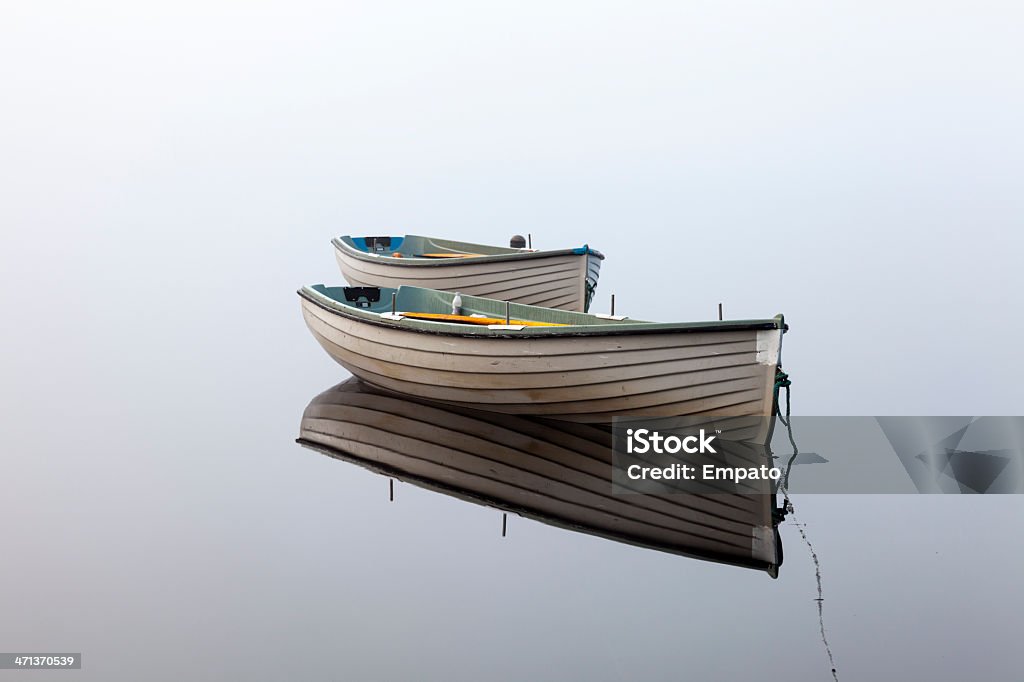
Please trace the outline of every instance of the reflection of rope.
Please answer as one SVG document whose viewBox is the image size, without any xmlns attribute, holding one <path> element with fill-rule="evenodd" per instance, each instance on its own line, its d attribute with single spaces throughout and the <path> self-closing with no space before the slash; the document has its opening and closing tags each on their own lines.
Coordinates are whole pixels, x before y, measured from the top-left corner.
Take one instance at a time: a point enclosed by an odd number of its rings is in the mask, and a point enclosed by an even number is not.
<svg viewBox="0 0 1024 682">
<path fill-rule="evenodd" d="M 820 634 L 831 668 L 833 679 L 838 682 L 837 670 L 834 659 L 826 633 L 823 614 L 823 605 L 824 601 L 822 587 L 821 566 L 817 555 L 806 533 L 806 525 L 797 522 L 792 504 L 784 491 L 787 510 L 803 541 L 807 546 L 815 568 L 815 572 L 817 591 L 817 606 Z"/>
<path fill-rule="evenodd" d="M 797 522 L 794 507 L 788 495 L 789 479 L 791 468 L 799 452 L 793 433 L 791 419 L 790 388 L 792 383 L 788 375 L 778 366 L 773 389 L 773 400 L 774 410 L 780 422 L 787 427 L 787 433 L 793 452 L 788 461 L 782 483 L 779 487 L 784 497 L 784 512 L 790 516 L 802 539 L 808 548 L 815 570 L 817 593 L 817 605 L 820 634 L 831 668 L 833 679 L 838 682 L 837 671 L 832 651 L 828 641 L 824 623 L 823 608 L 824 603 L 820 561 L 806 533 L 806 526 Z M 779 395 L 781 388 L 786 390 L 786 407 L 784 417 L 779 404 Z"/>
</svg>

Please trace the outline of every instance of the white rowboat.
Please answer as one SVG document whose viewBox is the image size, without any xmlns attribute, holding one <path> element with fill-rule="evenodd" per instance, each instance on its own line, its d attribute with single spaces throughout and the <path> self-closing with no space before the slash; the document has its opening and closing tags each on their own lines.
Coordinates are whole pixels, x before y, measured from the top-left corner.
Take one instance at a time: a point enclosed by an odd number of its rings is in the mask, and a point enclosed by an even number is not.
<svg viewBox="0 0 1024 682">
<path fill-rule="evenodd" d="M 528 414 L 581 422 L 609 422 L 614 415 L 638 414 L 652 416 L 711 414 L 722 416 L 767 415 L 774 414 L 774 385 L 785 324 L 781 315 L 770 319 L 684 323 L 655 323 L 529 306 L 463 295 L 461 315 L 450 319 L 454 294 L 421 288 L 331 287 L 317 285 L 299 290 L 304 318 L 311 332 L 328 354 L 353 374 L 381 388 L 431 400 L 511 414 Z"/>
<path fill-rule="evenodd" d="M 379 286 L 395 288 L 405 285 L 422 287 L 573 311 L 586 311 L 592 301 L 604 255 L 585 245 L 579 248 L 547 251 L 485 245 L 415 235 L 366 237 L 346 236 L 333 239 L 338 264 L 345 279 L 354 286 Z"/>
</svg>

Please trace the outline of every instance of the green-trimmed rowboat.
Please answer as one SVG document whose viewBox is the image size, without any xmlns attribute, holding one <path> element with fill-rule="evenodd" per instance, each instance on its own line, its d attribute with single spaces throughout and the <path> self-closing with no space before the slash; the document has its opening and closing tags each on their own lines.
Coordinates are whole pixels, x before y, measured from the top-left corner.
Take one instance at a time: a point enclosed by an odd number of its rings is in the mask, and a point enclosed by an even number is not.
<svg viewBox="0 0 1024 682">
<path fill-rule="evenodd" d="M 463 295 L 457 317 L 452 315 L 454 293 L 415 287 L 330 287 L 315 285 L 299 290 L 305 322 L 328 354 L 353 374 L 378 387 L 432 400 L 511 414 L 529 414 L 582 422 L 607 422 L 620 413 L 660 416 L 712 413 L 721 416 L 772 414 L 774 404 L 773 389 L 785 325 L 781 315 L 771 319 L 680 323 L 656 323 L 538 307 Z"/>
<path fill-rule="evenodd" d="M 573 311 L 588 311 L 596 288 L 603 254 L 585 245 L 579 248 L 547 251 L 469 243 L 415 235 L 354 237 L 346 235 L 333 239 L 338 264 L 345 279 L 354 286 L 376 286 L 393 287 L 411 285 Z"/>
</svg>

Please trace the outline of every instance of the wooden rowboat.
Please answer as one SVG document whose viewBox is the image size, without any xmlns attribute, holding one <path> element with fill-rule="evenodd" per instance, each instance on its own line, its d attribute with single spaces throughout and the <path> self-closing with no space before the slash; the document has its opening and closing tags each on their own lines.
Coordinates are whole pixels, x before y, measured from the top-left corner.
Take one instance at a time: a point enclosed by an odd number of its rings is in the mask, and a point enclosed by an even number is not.
<svg viewBox="0 0 1024 682">
<path fill-rule="evenodd" d="M 492 413 L 444 405 L 383 392 L 353 378 L 313 398 L 303 414 L 298 443 L 331 456 L 454 497 L 512 512 L 544 523 L 629 544 L 701 559 L 768 571 L 774 578 L 782 559 L 781 543 L 772 514 L 776 501 L 774 494 L 613 494 L 611 483 L 611 434 L 599 426 Z"/>
<path fill-rule="evenodd" d="M 785 324 L 781 315 L 771 319 L 682 323 L 655 323 L 537 307 L 463 295 L 461 310 L 452 315 L 453 294 L 424 288 L 334 287 L 316 285 L 299 290 L 304 318 L 310 330 L 328 354 L 352 373 L 376 386 L 421 398 L 511 414 L 530 414 L 572 421 L 603 423 L 614 415 L 635 414 L 665 416 L 713 413 L 720 416 L 769 415 L 774 411 L 773 389 Z"/>
<path fill-rule="evenodd" d="M 574 311 L 588 311 L 596 288 L 603 255 L 585 245 L 581 248 L 544 251 L 486 245 L 413 235 L 398 236 L 354 237 L 348 235 L 333 239 L 338 264 L 345 279 L 354 286 L 376 286 L 395 287 L 410 285 Z"/>
</svg>

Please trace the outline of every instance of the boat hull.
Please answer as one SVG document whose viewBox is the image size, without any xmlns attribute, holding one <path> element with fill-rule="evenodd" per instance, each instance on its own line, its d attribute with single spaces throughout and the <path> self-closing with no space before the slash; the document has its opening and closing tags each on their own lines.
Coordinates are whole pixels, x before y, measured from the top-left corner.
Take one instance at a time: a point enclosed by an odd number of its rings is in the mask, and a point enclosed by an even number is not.
<svg viewBox="0 0 1024 682">
<path fill-rule="evenodd" d="M 302 307 L 306 325 L 329 355 L 354 375 L 381 388 L 430 400 L 512 414 L 530 414 L 570 421 L 604 423 L 617 415 L 667 416 L 701 414 L 728 416 L 773 414 L 773 391 L 783 329 L 730 327 L 621 334 L 611 333 L 533 337 L 460 335 L 422 332 L 393 323 L 379 324 L 342 314 L 303 296 Z"/>
<path fill-rule="evenodd" d="M 326 454 L 458 498 L 510 511 L 548 524 L 635 545 L 707 560 L 764 570 L 776 576 L 782 550 L 772 517 L 775 499 L 773 494 L 612 494 L 611 434 L 601 427 L 482 412 L 425 402 L 382 392 L 352 378 L 314 398 L 303 413 L 299 442 Z"/>
<path fill-rule="evenodd" d="M 578 312 L 586 312 L 592 299 L 600 269 L 601 255 L 586 249 L 551 253 L 525 253 L 517 256 L 493 257 L 452 261 L 414 262 L 421 259 L 399 259 L 358 253 L 335 241 L 335 253 L 340 270 L 347 281 L 354 286 L 376 286 L 385 287 L 414 286 Z"/>
</svg>

